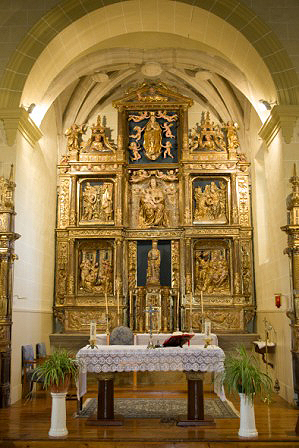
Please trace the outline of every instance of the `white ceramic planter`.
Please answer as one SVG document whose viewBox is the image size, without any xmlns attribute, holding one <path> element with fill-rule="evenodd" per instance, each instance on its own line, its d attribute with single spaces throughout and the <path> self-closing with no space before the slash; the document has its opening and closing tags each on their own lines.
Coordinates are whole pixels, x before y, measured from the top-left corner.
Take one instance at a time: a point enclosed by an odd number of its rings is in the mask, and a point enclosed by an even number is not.
<svg viewBox="0 0 299 448">
<path fill-rule="evenodd" d="M 255 423 L 254 405 L 253 400 L 251 400 L 244 394 L 240 392 L 240 428 L 238 434 L 241 437 L 256 437 L 258 434 Z"/>
<path fill-rule="evenodd" d="M 67 435 L 68 431 L 66 427 L 66 392 L 58 393 L 51 392 L 52 400 L 51 426 L 48 434 L 52 437 L 62 437 Z"/>
</svg>

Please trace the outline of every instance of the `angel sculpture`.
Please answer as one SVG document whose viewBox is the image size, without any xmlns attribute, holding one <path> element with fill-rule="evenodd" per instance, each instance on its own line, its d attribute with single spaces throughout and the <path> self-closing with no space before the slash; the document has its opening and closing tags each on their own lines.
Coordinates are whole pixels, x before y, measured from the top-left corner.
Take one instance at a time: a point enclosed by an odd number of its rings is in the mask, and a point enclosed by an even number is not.
<svg viewBox="0 0 299 448">
<path fill-rule="evenodd" d="M 165 137 L 170 138 L 175 138 L 175 137 L 172 133 L 170 127 L 173 126 L 173 123 L 168 124 L 167 122 L 164 122 L 163 127 L 163 132 L 165 132 Z"/>
<path fill-rule="evenodd" d="M 145 127 L 142 128 L 138 126 L 134 126 L 133 130 L 137 133 L 129 135 L 129 137 L 133 138 L 138 141 L 140 140 L 142 136 L 141 134 L 142 132 L 145 128 Z"/>
<path fill-rule="evenodd" d="M 143 111 L 145 112 L 139 112 L 139 114 L 137 115 L 129 115 L 129 119 L 128 119 L 129 121 L 132 120 L 135 122 L 139 122 L 145 119 L 149 118 L 149 112 L 147 111 Z"/>
<path fill-rule="evenodd" d="M 133 153 L 133 157 L 131 157 L 131 160 L 134 161 L 141 159 L 141 155 L 139 153 L 140 149 L 141 151 L 140 145 L 135 142 L 131 142 L 129 146 L 129 148 Z"/>
<path fill-rule="evenodd" d="M 165 157 L 168 156 L 172 158 L 173 160 L 174 156 L 171 154 L 172 144 L 170 141 L 167 141 L 165 145 L 160 145 L 165 148 L 166 148 L 165 151 L 164 149 L 163 158 L 167 158 Z"/>
</svg>

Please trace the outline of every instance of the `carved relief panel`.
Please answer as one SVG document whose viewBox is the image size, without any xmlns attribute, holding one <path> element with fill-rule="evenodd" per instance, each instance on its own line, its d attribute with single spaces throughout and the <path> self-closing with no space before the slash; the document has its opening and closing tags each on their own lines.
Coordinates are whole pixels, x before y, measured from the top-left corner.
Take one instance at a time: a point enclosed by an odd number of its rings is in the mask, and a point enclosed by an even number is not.
<svg viewBox="0 0 299 448">
<path fill-rule="evenodd" d="M 90 225 L 97 224 L 101 224 L 105 225 L 110 224 L 114 224 L 114 182 L 110 179 L 90 178 L 79 179 L 78 186 L 79 210 L 79 224 L 86 224 Z"/>
<path fill-rule="evenodd" d="M 230 185 L 228 177 L 221 176 L 217 177 L 203 176 L 199 176 L 194 178 L 192 182 L 193 202 L 193 224 L 227 224 L 229 220 L 230 198 Z"/>
<path fill-rule="evenodd" d="M 145 111 L 128 111 L 127 116 L 129 143 L 128 141 L 129 159 L 129 163 L 148 163 L 152 161 L 156 163 L 172 162 L 178 162 L 178 122 L 179 118 L 178 111 L 172 110 L 168 111 L 156 110 L 149 110 Z"/>
<path fill-rule="evenodd" d="M 193 265 L 194 291 L 198 295 L 202 290 L 204 294 L 230 294 L 231 290 L 231 253 L 230 244 L 228 240 L 217 239 L 213 240 L 204 239 L 195 242 L 194 247 Z"/>
<path fill-rule="evenodd" d="M 78 294 L 103 294 L 107 293 L 109 294 L 113 293 L 114 287 L 114 267 L 113 246 L 113 242 L 109 241 L 103 241 L 99 240 L 97 241 L 82 241 L 79 243 L 78 254 L 78 263 L 77 290 Z"/>
<path fill-rule="evenodd" d="M 131 179 L 131 201 L 130 226 L 134 228 L 144 228 L 175 227 L 178 225 L 179 216 L 178 211 L 178 195 L 177 176 L 176 172 L 172 170 L 165 172 L 157 170 L 151 171 L 143 170 L 143 177 L 132 174 Z"/>
</svg>

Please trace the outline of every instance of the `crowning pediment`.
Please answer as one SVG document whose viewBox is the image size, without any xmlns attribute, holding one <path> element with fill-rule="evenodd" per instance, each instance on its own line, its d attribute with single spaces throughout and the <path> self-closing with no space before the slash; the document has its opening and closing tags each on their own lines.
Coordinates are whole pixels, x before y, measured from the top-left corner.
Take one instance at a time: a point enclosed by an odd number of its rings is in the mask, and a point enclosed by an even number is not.
<svg viewBox="0 0 299 448">
<path fill-rule="evenodd" d="M 193 104 L 193 100 L 177 92 L 177 91 L 161 82 L 156 84 L 150 83 L 144 83 L 140 86 L 129 89 L 126 93 L 125 96 L 113 102 L 113 106 L 117 108 L 130 108 L 134 105 L 134 108 L 144 108 L 145 104 L 148 107 L 158 107 L 163 103 L 163 107 L 172 106 L 182 106 L 191 107 Z"/>
</svg>

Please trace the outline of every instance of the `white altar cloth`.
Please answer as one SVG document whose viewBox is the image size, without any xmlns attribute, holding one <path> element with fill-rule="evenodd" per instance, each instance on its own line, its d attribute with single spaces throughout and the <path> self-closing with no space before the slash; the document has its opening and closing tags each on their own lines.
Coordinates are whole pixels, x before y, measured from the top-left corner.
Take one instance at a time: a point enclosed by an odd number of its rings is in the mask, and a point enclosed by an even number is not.
<svg viewBox="0 0 299 448">
<path fill-rule="evenodd" d="M 134 345 L 147 345 L 150 337 L 149 333 L 135 333 L 134 336 Z M 152 336 L 154 345 L 158 342 L 162 345 L 165 340 L 169 338 L 173 334 L 169 333 L 154 333 Z M 190 345 L 204 345 L 204 338 L 207 336 L 203 333 L 195 333 L 193 337 L 190 341 Z M 107 334 L 96 334 L 96 339 L 97 345 L 107 345 Z M 209 337 L 212 339 L 212 345 L 218 345 L 218 339 L 216 334 L 211 333 Z"/>
<path fill-rule="evenodd" d="M 136 345 L 127 346 L 121 345 L 114 345 L 112 346 L 97 346 L 97 348 L 92 349 L 88 346 L 81 348 L 76 356 L 81 363 L 81 369 L 77 385 L 78 399 L 86 393 L 86 380 L 87 372 L 98 373 L 140 371 L 190 371 L 213 372 L 222 372 L 224 369 L 224 362 L 225 356 L 223 350 L 217 346 L 210 345 L 206 349 L 202 346 L 194 346 L 172 347 L 151 349 L 147 349 L 146 346 Z M 225 399 L 223 388 L 219 388 L 216 392 L 221 399 Z"/>
</svg>

